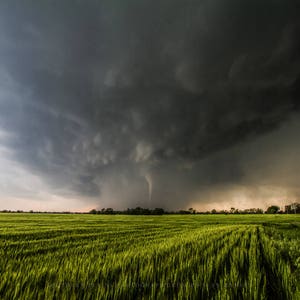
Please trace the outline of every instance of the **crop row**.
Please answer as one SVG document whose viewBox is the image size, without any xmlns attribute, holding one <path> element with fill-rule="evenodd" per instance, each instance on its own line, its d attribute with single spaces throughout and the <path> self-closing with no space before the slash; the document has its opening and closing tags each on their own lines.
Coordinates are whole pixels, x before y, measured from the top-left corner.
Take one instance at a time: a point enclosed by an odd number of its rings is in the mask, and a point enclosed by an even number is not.
<svg viewBox="0 0 300 300">
<path fill-rule="evenodd" d="M 108 221 L 106 226 L 102 219 L 89 219 L 83 226 L 70 222 L 68 226 L 58 218 L 59 223 L 44 222 L 42 228 L 31 227 L 22 233 L 16 223 L 13 228 L 0 231 L 0 275 L 0 299 L 273 299 L 300 299 L 297 260 L 299 256 L 297 235 L 291 230 L 286 234 L 275 226 L 265 226 L 261 224 L 205 224 L 195 219 L 189 219 L 185 224 L 184 219 L 159 219 L 155 224 L 147 219 L 143 222 L 121 219 L 103 219 Z M 63 229 L 57 224 L 65 224 Z M 114 226 L 110 226 L 109 222 L 113 222 Z M 297 225 L 294 231 L 298 232 Z"/>
</svg>

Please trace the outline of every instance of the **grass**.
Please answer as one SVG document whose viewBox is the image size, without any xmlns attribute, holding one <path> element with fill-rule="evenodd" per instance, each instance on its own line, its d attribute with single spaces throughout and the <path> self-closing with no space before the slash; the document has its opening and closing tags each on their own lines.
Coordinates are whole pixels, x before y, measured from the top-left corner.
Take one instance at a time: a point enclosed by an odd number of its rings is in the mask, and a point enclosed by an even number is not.
<svg viewBox="0 0 300 300">
<path fill-rule="evenodd" d="M 233 299 L 300 299 L 300 215 L 193 215 L 133 216 L 21 214 L 2 214 L 0 216 L 0 299 Z"/>
</svg>

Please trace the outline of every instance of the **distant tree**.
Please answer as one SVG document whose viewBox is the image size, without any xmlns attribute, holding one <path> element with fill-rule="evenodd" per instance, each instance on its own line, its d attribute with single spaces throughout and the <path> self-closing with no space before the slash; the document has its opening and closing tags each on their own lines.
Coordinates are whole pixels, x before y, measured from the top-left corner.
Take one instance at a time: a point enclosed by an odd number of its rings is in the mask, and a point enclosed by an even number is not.
<svg viewBox="0 0 300 300">
<path fill-rule="evenodd" d="M 288 214 L 292 213 L 297 214 L 295 213 L 300 213 L 300 203 L 291 203 L 293 204 L 286 205 L 285 208 L 284 212 Z"/>
<path fill-rule="evenodd" d="M 192 214 L 195 214 L 196 212 L 197 211 L 192 208 L 189 208 L 189 212 Z"/>
<path fill-rule="evenodd" d="M 217 213 L 216 209 L 212 209 L 211 212 L 211 214 L 216 214 Z"/>
<path fill-rule="evenodd" d="M 93 209 L 89 211 L 89 214 L 97 214 L 97 210 L 95 209 Z"/>
<path fill-rule="evenodd" d="M 269 214 L 275 214 L 279 212 L 280 208 L 279 206 L 273 205 L 269 207 L 268 206 L 266 213 Z"/>
<path fill-rule="evenodd" d="M 114 214 L 114 212 L 113 208 L 108 208 L 105 210 L 105 214 Z"/>
<path fill-rule="evenodd" d="M 138 208 L 137 206 L 134 210 L 133 208 L 133 214 L 140 215 L 142 214 L 143 209 L 142 208 L 138 206 Z"/>
<path fill-rule="evenodd" d="M 144 208 L 144 214 L 146 215 L 150 215 L 151 214 L 151 210 L 146 208 L 145 210 Z"/>
<path fill-rule="evenodd" d="M 153 214 L 156 215 L 160 215 L 164 214 L 164 209 L 162 208 L 156 208 L 153 210 Z"/>
<path fill-rule="evenodd" d="M 291 208 L 292 212 L 296 214 L 296 213 L 300 213 L 300 204 L 298 203 L 293 203 L 292 205 L 291 203 Z"/>
<path fill-rule="evenodd" d="M 192 213 L 188 210 L 179 210 L 178 213 L 181 214 L 189 214 Z"/>
</svg>

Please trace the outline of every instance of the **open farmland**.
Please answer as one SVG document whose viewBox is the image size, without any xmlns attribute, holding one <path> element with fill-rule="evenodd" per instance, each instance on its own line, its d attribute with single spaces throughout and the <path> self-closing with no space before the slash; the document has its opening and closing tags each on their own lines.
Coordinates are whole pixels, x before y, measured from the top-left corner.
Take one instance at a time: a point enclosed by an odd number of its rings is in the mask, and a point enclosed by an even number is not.
<svg viewBox="0 0 300 300">
<path fill-rule="evenodd" d="M 188 299 L 300 299 L 300 218 L 296 215 L 207 215 L 195 215 L 133 216 L 22 214 L 4 214 L 0 215 L 0 299 L 7 299 Z"/>
</svg>

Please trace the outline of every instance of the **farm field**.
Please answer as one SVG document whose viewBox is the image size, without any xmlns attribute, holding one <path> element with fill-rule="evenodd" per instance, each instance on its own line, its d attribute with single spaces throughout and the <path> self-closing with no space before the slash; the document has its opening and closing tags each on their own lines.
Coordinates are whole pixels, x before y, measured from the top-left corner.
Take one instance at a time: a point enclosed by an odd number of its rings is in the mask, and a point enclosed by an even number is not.
<svg viewBox="0 0 300 300">
<path fill-rule="evenodd" d="M 0 299 L 196 299 L 300 299 L 300 215 L 174 215 L 150 216 L 47 214 L 10 214 L 0 213 Z"/>
</svg>

